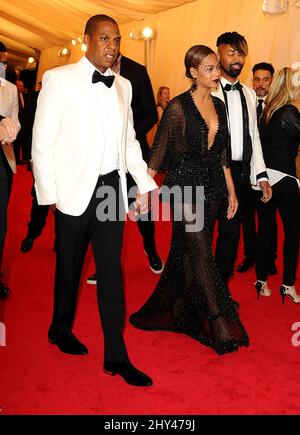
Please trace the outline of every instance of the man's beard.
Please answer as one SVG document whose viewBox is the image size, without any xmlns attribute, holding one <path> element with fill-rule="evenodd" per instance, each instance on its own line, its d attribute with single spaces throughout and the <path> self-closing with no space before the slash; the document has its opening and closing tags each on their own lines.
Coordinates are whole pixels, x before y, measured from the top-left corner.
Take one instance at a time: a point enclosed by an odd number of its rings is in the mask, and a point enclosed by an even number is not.
<svg viewBox="0 0 300 435">
<path fill-rule="evenodd" d="M 234 64 L 240 66 L 240 69 L 232 69 L 232 67 L 231 65 L 229 70 L 228 70 L 221 65 L 222 70 L 228 75 L 233 78 L 235 78 L 239 76 L 242 70 L 243 66 L 244 65 L 238 64 Z"/>
</svg>

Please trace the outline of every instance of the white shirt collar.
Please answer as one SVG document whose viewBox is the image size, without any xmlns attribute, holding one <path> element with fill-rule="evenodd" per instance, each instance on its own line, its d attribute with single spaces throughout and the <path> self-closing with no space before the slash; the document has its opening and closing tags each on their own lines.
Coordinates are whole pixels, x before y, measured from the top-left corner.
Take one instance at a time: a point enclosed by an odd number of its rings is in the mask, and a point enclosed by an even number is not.
<svg viewBox="0 0 300 435">
<path fill-rule="evenodd" d="M 226 85 L 227 84 L 231 85 L 232 86 L 239 82 L 238 78 L 234 83 L 232 83 L 225 78 L 223 77 L 221 77 L 221 83 L 223 87 L 223 89 Z"/>
</svg>

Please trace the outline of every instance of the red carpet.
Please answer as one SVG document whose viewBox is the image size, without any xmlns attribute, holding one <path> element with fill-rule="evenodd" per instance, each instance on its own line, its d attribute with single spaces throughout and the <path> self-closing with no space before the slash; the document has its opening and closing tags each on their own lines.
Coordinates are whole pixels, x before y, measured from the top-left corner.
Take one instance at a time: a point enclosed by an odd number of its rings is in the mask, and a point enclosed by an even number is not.
<svg viewBox="0 0 300 435">
<path fill-rule="evenodd" d="M 283 307 L 278 290 L 281 278 L 281 254 L 278 260 L 279 274 L 268 281 L 273 293 L 270 298 L 262 298 L 258 301 L 253 287 L 254 271 L 243 274 L 235 274 L 231 284 L 233 296 L 240 304 L 240 315 L 250 337 L 250 347 L 224 356 L 217 356 L 213 351 L 187 336 L 164 332 L 143 332 L 126 323 L 125 335 L 130 356 L 133 362 L 152 376 L 155 385 L 150 388 L 137 388 L 128 386 L 118 377 L 110 377 L 102 374 L 103 352 L 102 336 L 97 308 L 95 287 L 85 284 L 86 277 L 94 271 L 91 250 L 87 254 L 74 332 L 88 347 L 90 355 L 81 357 L 64 355 L 47 342 L 47 331 L 51 315 L 54 266 L 53 235 L 53 216 L 49 216 L 47 226 L 31 251 L 25 254 L 20 252 L 20 242 L 26 233 L 31 201 L 29 193 L 31 188 L 31 175 L 21 166 L 15 179 L 9 213 L 9 228 L 4 261 L 5 279 L 12 289 L 12 295 L 5 301 L 0 301 L 0 322 L 5 323 L 7 334 L 6 346 L 0 347 L 0 406 L 3 414 L 300 414 L 300 348 L 292 345 L 292 325 L 300 320 L 300 307 L 288 300 Z M 125 233 L 124 256 L 124 273 L 128 315 L 139 308 L 153 289 L 158 278 L 149 271 L 137 227 L 134 223 L 127 223 Z M 170 223 L 157 223 L 157 238 L 158 251 L 166 260 L 170 238 Z M 278 241 L 282 247 L 282 236 Z"/>
</svg>

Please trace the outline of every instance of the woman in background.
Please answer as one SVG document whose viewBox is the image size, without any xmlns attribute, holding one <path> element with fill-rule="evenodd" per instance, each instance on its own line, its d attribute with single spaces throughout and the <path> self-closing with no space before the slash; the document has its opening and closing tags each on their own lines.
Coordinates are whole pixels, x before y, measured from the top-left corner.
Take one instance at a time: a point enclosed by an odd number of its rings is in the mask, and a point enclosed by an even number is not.
<svg viewBox="0 0 300 435">
<path fill-rule="evenodd" d="M 299 190 L 300 184 L 296 174 L 296 160 L 300 138 L 300 69 L 283 68 L 275 75 L 267 96 L 265 108 L 260 123 L 260 135 L 264 159 L 273 193 L 272 199 L 267 203 L 258 202 L 258 226 L 256 264 L 256 272 L 257 280 L 255 284 L 257 295 L 270 296 L 272 291 L 267 286 L 268 268 L 268 263 L 271 235 L 275 224 L 276 214 L 276 208 L 278 209 L 283 223 L 284 233 L 283 260 L 284 264 L 283 279 L 280 291 L 283 303 L 286 295 L 295 303 L 300 303 L 300 297 L 297 293 L 295 287 L 296 273 L 298 258 L 300 231 L 300 199 Z"/>
<path fill-rule="evenodd" d="M 161 86 L 158 91 L 157 96 L 157 109 L 158 119 L 157 124 L 159 124 L 162 117 L 163 112 L 165 109 L 170 100 L 170 90 L 169 88 L 165 86 Z"/>
<path fill-rule="evenodd" d="M 157 106 L 156 104 L 157 112 L 157 122 L 147 134 L 147 140 L 151 148 L 154 138 L 157 131 L 158 126 L 162 117 L 163 112 L 165 109 L 167 105 L 170 100 L 170 90 L 169 88 L 165 86 L 161 86 L 158 90 L 157 97 Z M 162 181 L 161 178 L 160 181 Z"/>
</svg>

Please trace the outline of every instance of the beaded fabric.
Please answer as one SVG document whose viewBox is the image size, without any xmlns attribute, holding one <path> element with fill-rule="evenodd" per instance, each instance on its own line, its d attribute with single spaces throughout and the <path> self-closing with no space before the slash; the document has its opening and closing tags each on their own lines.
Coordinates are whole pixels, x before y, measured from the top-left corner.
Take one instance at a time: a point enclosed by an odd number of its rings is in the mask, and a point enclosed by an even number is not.
<svg viewBox="0 0 300 435">
<path fill-rule="evenodd" d="M 232 299 L 224 279 L 217 269 L 212 250 L 212 234 L 219 204 L 228 195 L 222 166 L 228 166 L 229 158 L 229 140 L 225 107 L 220 99 L 212 97 L 218 120 L 218 128 L 212 145 L 208 149 L 208 127 L 194 103 L 191 92 L 188 91 L 173 99 L 166 107 L 155 138 L 148 166 L 156 171 L 168 171 L 164 183 L 168 186 L 204 186 L 204 225 L 201 231 L 193 232 L 186 232 L 186 224 L 191 224 L 191 214 L 195 213 L 197 201 L 201 200 L 194 191 L 191 200 L 172 201 L 171 207 L 173 216 L 171 245 L 167 263 L 155 290 L 141 309 L 130 316 L 130 321 L 135 327 L 146 330 L 164 330 L 184 333 L 212 348 L 219 354 L 235 351 L 242 345 L 248 346 L 249 342 L 248 336 L 239 318 L 236 308 L 236 304 Z M 181 221 L 174 221 L 177 212 L 183 212 Z"/>
</svg>

